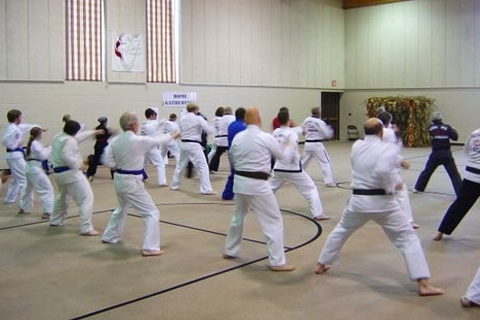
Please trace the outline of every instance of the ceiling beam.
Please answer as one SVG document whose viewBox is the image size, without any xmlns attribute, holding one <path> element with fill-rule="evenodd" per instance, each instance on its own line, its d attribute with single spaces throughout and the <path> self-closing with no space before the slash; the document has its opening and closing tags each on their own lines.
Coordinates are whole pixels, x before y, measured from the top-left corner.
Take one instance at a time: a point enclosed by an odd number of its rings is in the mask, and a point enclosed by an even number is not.
<svg viewBox="0 0 480 320">
<path fill-rule="evenodd" d="M 405 1 L 410 1 L 408 0 L 343 0 L 343 7 L 344 9 L 348 9 L 366 6 L 376 5 L 389 3 Z"/>
</svg>

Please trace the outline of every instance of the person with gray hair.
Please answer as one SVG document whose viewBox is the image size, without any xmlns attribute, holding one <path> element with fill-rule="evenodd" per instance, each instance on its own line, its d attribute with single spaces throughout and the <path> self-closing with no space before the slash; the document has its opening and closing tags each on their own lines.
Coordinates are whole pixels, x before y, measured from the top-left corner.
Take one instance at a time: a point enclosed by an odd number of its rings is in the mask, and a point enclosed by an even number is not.
<svg viewBox="0 0 480 320">
<path fill-rule="evenodd" d="M 150 136 L 137 134 L 140 127 L 139 119 L 134 112 L 125 112 L 120 119 L 120 125 L 123 132 L 113 139 L 105 151 L 104 161 L 110 168 L 115 169 L 114 186 L 119 206 L 113 211 L 102 237 L 102 243 L 118 243 L 121 239 L 129 205 L 137 210 L 144 220 L 145 229 L 141 254 L 145 257 L 152 256 L 158 256 L 164 252 L 160 249 L 160 235 L 159 218 L 160 212 L 149 194 L 145 189 L 143 181 L 145 174 L 143 167 L 145 155 L 149 150 L 168 144 L 173 139 L 178 137 L 180 133 Z"/>
<path fill-rule="evenodd" d="M 396 191 L 403 188 L 403 182 L 397 171 L 399 149 L 382 141 L 383 133 L 383 124 L 378 118 L 369 118 L 364 125 L 365 136 L 364 140 L 358 140 L 353 144 L 351 154 L 352 176 L 352 194 L 342 214 L 340 221 L 328 237 L 316 264 L 315 273 L 324 274 L 339 258 L 341 249 L 352 234 L 368 222 L 372 221 L 380 225 L 390 241 L 400 250 L 404 258 L 410 278 L 417 282 L 417 291 L 420 296 L 442 295 L 445 291 L 429 283 L 430 273 L 429 268 L 418 237 L 405 215 L 395 196 Z"/>
<path fill-rule="evenodd" d="M 462 182 L 462 179 L 457 169 L 450 147 L 451 147 L 450 140 L 457 141 L 458 139 L 458 134 L 455 128 L 442 122 L 443 116 L 440 112 L 437 111 L 432 113 L 432 123 L 429 127 L 428 130 L 430 137 L 432 151 L 424 169 L 419 176 L 414 187 L 414 193 L 420 193 L 424 192 L 431 176 L 439 165 L 443 165 L 448 174 L 456 194 L 458 196 Z"/>
</svg>

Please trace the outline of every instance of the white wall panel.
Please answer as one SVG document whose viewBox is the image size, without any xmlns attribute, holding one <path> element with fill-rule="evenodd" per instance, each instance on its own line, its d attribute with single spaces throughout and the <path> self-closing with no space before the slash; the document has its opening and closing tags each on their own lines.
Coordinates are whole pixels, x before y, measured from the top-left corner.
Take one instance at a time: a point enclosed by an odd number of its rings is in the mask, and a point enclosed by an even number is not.
<svg viewBox="0 0 480 320">
<path fill-rule="evenodd" d="M 0 79 L 6 79 L 7 77 L 7 58 L 6 35 L 6 0 L 0 0 L 0 21 L 4 22 L 0 24 Z"/>
<path fill-rule="evenodd" d="M 429 87 L 441 87 L 446 86 L 446 54 L 447 50 L 446 45 L 446 18 L 445 13 L 446 0 L 432 0 L 432 23 L 430 39 L 432 46 L 431 54 L 429 58 L 432 60 L 431 65 L 431 73 L 432 81 Z"/>
<path fill-rule="evenodd" d="M 369 9 L 368 20 L 368 28 L 369 40 L 368 47 L 372 49 L 369 50 L 368 65 L 368 81 L 367 86 L 362 86 L 363 88 L 368 87 L 376 86 L 380 81 L 380 76 L 381 72 L 380 65 L 380 57 L 381 51 L 379 46 L 381 46 L 380 37 L 382 31 L 380 25 L 380 17 L 381 13 L 380 6 L 376 6 Z"/>
<path fill-rule="evenodd" d="M 19 0 L 13 1 L 7 1 L 6 12 L 6 26 L 7 42 L 6 46 L 7 50 L 7 79 L 20 79 L 22 80 L 29 79 L 29 42 L 28 33 L 29 29 L 28 24 L 29 19 L 28 10 L 28 0 Z"/>
<path fill-rule="evenodd" d="M 219 58 L 218 54 L 220 41 L 217 41 L 217 29 L 221 27 L 218 23 L 217 6 L 218 0 L 205 0 L 205 37 L 204 41 L 205 51 L 205 81 L 207 84 L 212 83 L 218 83 L 217 74 L 217 69 L 219 64 L 218 59 Z"/>
<path fill-rule="evenodd" d="M 414 1 L 410 1 L 405 4 L 405 44 L 404 42 L 405 49 L 400 52 L 405 53 L 405 81 L 403 85 L 405 87 L 418 87 L 418 48 L 419 44 L 418 37 L 419 24 L 418 13 L 418 2 Z"/>
<path fill-rule="evenodd" d="M 431 39 L 432 31 L 432 5 L 431 0 L 426 1 L 414 1 L 418 4 L 417 8 L 419 12 L 418 15 L 418 29 L 417 33 L 418 53 L 418 60 L 417 64 L 418 66 L 417 87 L 430 87 L 432 83 L 432 43 Z"/>
<path fill-rule="evenodd" d="M 241 84 L 241 64 L 242 54 L 241 49 L 242 45 L 240 41 L 241 32 L 244 25 L 249 23 L 246 21 L 241 21 L 241 17 L 240 13 L 242 0 L 230 0 L 229 3 L 229 43 L 229 47 L 230 65 L 228 66 L 230 75 L 230 80 L 228 84 Z"/>
<path fill-rule="evenodd" d="M 403 2 L 348 10 L 346 16 L 346 65 L 347 89 L 390 88 L 412 88 L 473 87 L 479 85 L 480 59 L 476 56 L 480 44 L 478 15 L 480 0 L 460 0 L 456 1 L 438 0 L 414 0 Z M 364 69 L 365 49 L 367 50 L 368 67 Z M 368 83 L 362 81 L 366 72 L 368 76 Z"/>
<path fill-rule="evenodd" d="M 39 0 L 35 1 L 30 1 L 28 7 L 28 35 L 29 43 L 28 50 L 29 57 L 28 61 L 29 67 L 29 79 L 40 80 L 48 79 L 50 50 L 49 43 L 49 6 L 48 0 Z"/>
<path fill-rule="evenodd" d="M 49 69 L 48 73 L 51 80 L 65 80 L 65 37 L 64 33 L 65 25 L 65 14 L 64 0 L 49 0 L 48 3 L 49 8 L 48 17 L 48 31 L 49 37 L 48 41 L 49 47 Z"/>
<path fill-rule="evenodd" d="M 450 1 L 446 1 L 446 16 L 445 50 L 446 66 L 445 64 L 446 80 L 446 85 L 450 86 L 461 85 L 461 65 L 460 61 L 461 57 L 461 30 L 463 15 L 461 12 L 461 7 L 460 3 Z"/>
<path fill-rule="evenodd" d="M 475 39 L 475 0 L 465 0 L 460 3 L 461 11 L 460 49 L 460 60 L 459 60 L 461 75 L 460 86 L 467 87 L 471 87 L 474 82 L 474 72 L 475 68 L 471 67 L 474 62 L 475 58 L 475 42 L 471 40 Z"/>
<path fill-rule="evenodd" d="M 191 22 L 190 20 L 192 31 L 192 41 L 190 45 L 192 46 L 192 77 L 194 80 L 194 82 L 201 83 L 205 83 L 206 79 L 205 60 L 206 59 L 205 42 L 206 35 L 205 34 L 205 2 L 202 0 L 192 0 L 191 15 Z"/>
<path fill-rule="evenodd" d="M 315 87 L 330 86 L 332 77 L 345 78 L 344 72 L 344 11 L 340 8 L 308 0 L 294 1 L 272 0 L 183 0 L 182 5 L 182 48 L 180 62 L 182 69 L 180 82 L 185 83 L 199 83 L 229 85 L 299 87 Z M 191 62 L 193 71 L 190 77 L 186 69 Z M 187 50 L 189 46 L 195 48 L 194 52 Z"/>
<path fill-rule="evenodd" d="M 474 34 L 475 52 L 473 57 L 474 61 L 473 60 L 474 65 L 472 69 L 474 70 L 474 86 L 479 88 L 480 84 L 480 0 L 475 0 L 474 17 L 475 17 Z"/>
<path fill-rule="evenodd" d="M 192 19 L 192 1 L 183 0 L 181 2 L 180 15 L 181 15 L 180 19 L 181 23 L 180 28 L 180 35 L 181 33 L 180 42 L 179 55 L 181 58 L 179 65 L 180 70 L 179 71 L 180 77 L 179 82 L 193 82 L 193 49 L 192 42 L 193 44 L 192 33 L 193 26 Z"/>
</svg>

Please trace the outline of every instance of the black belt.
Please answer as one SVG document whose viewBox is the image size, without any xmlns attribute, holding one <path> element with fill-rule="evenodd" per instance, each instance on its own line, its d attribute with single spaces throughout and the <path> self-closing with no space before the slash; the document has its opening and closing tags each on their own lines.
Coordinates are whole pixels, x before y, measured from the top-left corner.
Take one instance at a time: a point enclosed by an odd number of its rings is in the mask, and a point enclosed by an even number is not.
<svg viewBox="0 0 480 320">
<path fill-rule="evenodd" d="M 352 190 L 354 195 L 386 195 L 386 193 L 384 189 L 354 189 Z"/>
<path fill-rule="evenodd" d="M 323 139 L 318 139 L 316 140 L 305 140 L 305 142 L 323 142 Z"/>
<path fill-rule="evenodd" d="M 42 162 L 43 160 L 32 158 L 30 158 L 25 161 L 35 161 Z"/>
<path fill-rule="evenodd" d="M 58 167 L 54 167 L 53 169 L 54 173 L 60 173 L 70 170 L 70 167 L 66 166 L 62 166 Z"/>
<path fill-rule="evenodd" d="M 216 136 L 215 137 L 215 138 L 228 137 L 228 135 L 218 135 Z"/>
<path fill-rule="evenodd" d="M 480 174 L 480 169 L 472 167 L 466 166 L 465 170 L 472 173 L 479 174 Z"/>
<path fill-rule="evenodd" d="M 269 173 L 261 172 L 240 171 L 235 170 L 234 173 L 240 176 L 242 176 L 250 178 L 264 180 L 268 180 L 270 176 L 270 174 Z"/>
<path fill-rule="evenodd" d="M 182 139 L 181 142 L 190 142 L 197 143 L 201 145 L 201 142 L 199 141 L 186 139 Z"/>
</svg>

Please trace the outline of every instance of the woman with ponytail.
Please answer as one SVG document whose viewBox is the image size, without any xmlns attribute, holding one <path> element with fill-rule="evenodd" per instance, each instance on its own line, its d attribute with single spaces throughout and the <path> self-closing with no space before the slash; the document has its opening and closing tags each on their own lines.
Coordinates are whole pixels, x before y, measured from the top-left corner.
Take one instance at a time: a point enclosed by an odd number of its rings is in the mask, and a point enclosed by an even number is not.
<svg viewBox="0 0 480 320">
<path fill-rule="evenodd" d="M 34 191 L 40 195 L 40 199 L 42 210 L 42 219 L 49 219 L 53 210 L 54 192 L 52 185 L 42 166 L 42 162 L 50 156 L 52 146 L 44 147 L 40 141 L 42 137 L 42 129 L 38 127 L 35 127 L 30 130 L 30 135 L 26 151 L 26 166 L 25 170 L 27 181 L 26 191 L 20 209 L 19 214 L 21 214 L 28 210 L 31 210 L 33 206 L 33 195 Z"/>
</svg>

